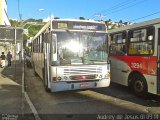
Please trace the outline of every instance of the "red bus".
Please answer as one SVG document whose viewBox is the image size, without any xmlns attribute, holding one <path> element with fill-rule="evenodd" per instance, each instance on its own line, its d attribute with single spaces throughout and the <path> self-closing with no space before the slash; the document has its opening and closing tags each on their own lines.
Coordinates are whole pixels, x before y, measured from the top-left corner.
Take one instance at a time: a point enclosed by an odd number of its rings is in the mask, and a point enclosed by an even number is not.
<svg viewBox="0 0 160 120">
<path fill-rule="evenodd" d="M 108 31 L 109 39 L 109 58 L 111 62 L 111 81 L 120 84 L 127 86 L 129 86 L 133 90 L 135 94 L 139 96 L 144 95 L 147 93 L 151 93 L 153 94 L 160 95 L 160 18 L 159 18 L 152 20 L 134 24 L 119 28 L 110 30 Z"/>
</svg>

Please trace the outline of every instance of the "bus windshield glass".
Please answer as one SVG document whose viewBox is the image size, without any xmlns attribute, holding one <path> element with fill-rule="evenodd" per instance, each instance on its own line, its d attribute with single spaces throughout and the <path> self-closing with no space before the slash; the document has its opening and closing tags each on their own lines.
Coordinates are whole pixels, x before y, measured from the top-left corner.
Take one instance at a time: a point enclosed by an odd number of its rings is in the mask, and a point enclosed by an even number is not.
<svg viewBox="0 0 160 120">
<path fill-rule="evenodd" d="M 62 66 L 69 65 L 73 65 L 90 64 L 88 65 L 97 64 L 106 64 L 108 55 L 107 52 L 107 44 L 106 33 L 87 32 L 74 32 L 68 31 L 66 32 L 55 32 L 53 33 L 57 35 L 57 55 L 59 63 L 59 65 L 64 65 Z"/>
</svg>

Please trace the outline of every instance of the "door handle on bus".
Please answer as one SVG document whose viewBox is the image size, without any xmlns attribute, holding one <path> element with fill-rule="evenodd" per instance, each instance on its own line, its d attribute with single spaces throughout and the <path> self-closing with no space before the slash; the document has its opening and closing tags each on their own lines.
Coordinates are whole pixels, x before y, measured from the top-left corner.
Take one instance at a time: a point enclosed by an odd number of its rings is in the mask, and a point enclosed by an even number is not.
<svg viewBox="0 0 160 120">
<path fill-rule="evenodd" d="M 128 73 L 130 71 L 128 70 L 123 70 L 120 72 Z"/>
</svg>

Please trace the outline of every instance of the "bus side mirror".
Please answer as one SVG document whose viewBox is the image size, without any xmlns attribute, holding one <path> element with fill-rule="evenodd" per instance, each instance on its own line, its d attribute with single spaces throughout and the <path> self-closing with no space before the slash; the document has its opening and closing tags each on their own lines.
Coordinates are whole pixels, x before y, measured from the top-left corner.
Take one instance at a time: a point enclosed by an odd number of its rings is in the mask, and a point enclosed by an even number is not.
<svg viewBox="0 0 160 120">
<path fill-rule="evenodd" d="M 107 60 L 107 64 L 111 64 L 111 60 Z"/>
</svg>

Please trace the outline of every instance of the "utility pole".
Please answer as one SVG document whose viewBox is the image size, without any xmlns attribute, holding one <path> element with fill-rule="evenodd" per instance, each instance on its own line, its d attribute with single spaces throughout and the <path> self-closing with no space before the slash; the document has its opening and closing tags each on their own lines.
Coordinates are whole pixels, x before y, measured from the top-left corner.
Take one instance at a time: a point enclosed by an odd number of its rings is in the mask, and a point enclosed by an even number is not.
<svg viewBox="0 0 160 120">
<path fill-rule="evenodd" d="M 98 15 L 94 15 L 97 16 L 100 20 L 101 22 L 103 19 L 103 18 L 107 17 L 101 14 L 96 14 Z"/>
<path fill-rule="evenodd" d="M 16 47 L 17 41 L 16 42 L 17 38 L 17 32 L 16 27 L 14 27 L 15 31 L 13 32 L 15 32 L 14 45 L 14 57 L 15 69 L 15 77 L 14 75 L 15 79 L 16 81 L 16 53 L 17 45 Z"/>
<path fill-rule="evenodd" d="M 18 1 L 18 11 L 20 22 L 22 19 L 22 14 L 20 12 L 20 4 L 19 0 Z"/>
</svg>

